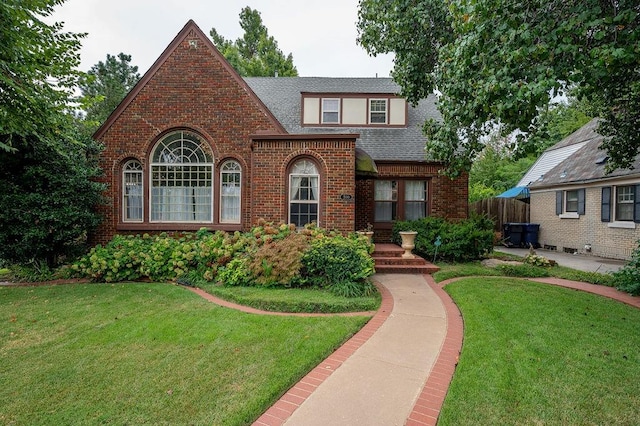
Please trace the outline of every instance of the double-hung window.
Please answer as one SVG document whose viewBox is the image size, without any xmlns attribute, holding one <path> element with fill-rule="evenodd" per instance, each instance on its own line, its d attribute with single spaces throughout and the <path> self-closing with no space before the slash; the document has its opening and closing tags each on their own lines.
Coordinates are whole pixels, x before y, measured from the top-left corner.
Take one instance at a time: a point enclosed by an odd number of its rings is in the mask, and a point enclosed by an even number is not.
<svg viewBox="0 0 640 426">
<path fill-rule="evenodd" d="M 340 99 L 336 98 L 322 98 L 322 124 L 340 124 Z"/>
<path fill-rule="evenodd" d="M 585 189 L 581 188 L 582 189 L 566 190 L 562 190 L 556 191 L 556 215 L 560 216 L 561 219 L 579 219 L 580 216 L 585 214 Z"/>
<path fill-rule="evenodd" d="M 319 200 L 320 196 L 319 191 L 319 173 L 315 163 L 307 159 L 301 159 L 294 163 L 290 170 L 289 177 L 289 223 L 293 223 L 298 227 L 302 227 L 307 224 L 314 222 L 319 226 Z"/>
<path fill-rule="evenodd" d="M 392 180 L 380 180 L 375 182 L 375 189 L 374 193 L 375 209 L 374 218 L 376 222 L 389 222 L 397 218 L 398 185 L 398 181 Z"/>
<path fill-rule="evenodd" d="M 566 191 L 565 207 L 565 211 L 568 212 L 578 212 L 578 190 L 573 190 L 571 191 Z"/>
<path fill-rule="evenodd" d="M 369 99 L 369 124 L 387 124 L 387 99 Z"/>
<path fill-rule="evenodd" d="M 405 181 L 404 214 L 404 220 L 414 220 L 426 217 L 427 213 L 427 181 Z"/>
<path fill-rule="evenodd" d="M 617 221 L 634 221 L 634 200 L 635 186 L 616 186 L 615 219 Z"/>
</svg>

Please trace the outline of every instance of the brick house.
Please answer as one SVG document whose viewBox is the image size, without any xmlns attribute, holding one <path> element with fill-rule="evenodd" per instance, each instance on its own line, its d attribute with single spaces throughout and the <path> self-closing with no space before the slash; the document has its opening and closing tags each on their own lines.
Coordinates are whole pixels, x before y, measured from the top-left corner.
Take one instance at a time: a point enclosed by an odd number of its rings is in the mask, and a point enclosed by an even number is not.
<svg viewBox="0 0 640 426">
<path fill-rule="evenodd" d="M 546 151 L 532 167 L 519 184 L 530 186 L 530 222 L 540 224 L 539 241 L 543 247 L 569 252 L 586 253 L 608 258 L 628 259 L 640 238 L 640 161 L 640 157 L 636 158 L 633 169 L 619 169 L 605 175 L 606 152 L 599 149 L 604 137 L 597 133 L 598 120 L 594 119 L 581 128 Z"/>
<path fill-rule="evenodd" d="M 434 215 L 456 219 L 467 218 L 467 176 L 452 180 L 439 175 L 442 165 L 426 159 L 420 126 L 428 116 L 438 116 L 433 99 L 424 100 L 414 107 L 397 95 L 399 87 L 387 78 L 241 78 L 193 21 L 189 21 L 142 78 L 93 136 L 105 146 L 100 160 L 111 203 L 100 208 L 105 219 L 91 241 L 103 244 L 115 234 L 169 231 L 193 231 L 204 227 L 214 230 L 247 230 L 260 219 L 302 225 L 314 221 L 322 227 L 347 232 L 373 225 L 377 241 L 389 241 L 392 220 Z"/>
</svg>

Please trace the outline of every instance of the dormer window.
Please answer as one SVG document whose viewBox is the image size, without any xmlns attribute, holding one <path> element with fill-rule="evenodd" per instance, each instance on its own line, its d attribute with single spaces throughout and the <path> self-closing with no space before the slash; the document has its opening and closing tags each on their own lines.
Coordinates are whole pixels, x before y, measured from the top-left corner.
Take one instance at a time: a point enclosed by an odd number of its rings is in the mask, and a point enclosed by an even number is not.
<svg viewBox="0 0 640 426">
<path fill-rule="evenodd" d="M 369 124 L 387 124 L 387 99 L 370 99 L 369 104 Z"/>
<path fill-rule="evenodd" d="M 334 98 L 328 99 L 322 99 L 322 124 L 336 124 L 340 122 L 340 99 Z"/>
<path fill-rule="evenodd" d="M 406 128 L 408 107 L 406 100 L 394 94 L 338 93 L 308 93 L 302 92 L 301 110 L 302 114 L 301 118 L 302 126 L 309 127 L 385 127 Z"/>
</svg>

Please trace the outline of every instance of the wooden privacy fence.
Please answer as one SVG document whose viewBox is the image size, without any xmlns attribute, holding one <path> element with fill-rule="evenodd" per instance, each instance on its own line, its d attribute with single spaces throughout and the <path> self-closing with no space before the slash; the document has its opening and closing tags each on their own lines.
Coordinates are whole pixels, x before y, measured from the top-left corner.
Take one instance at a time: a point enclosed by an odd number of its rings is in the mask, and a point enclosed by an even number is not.
<svg viewBox="0 0 640 426">
<path fill-rule="evenodd" d="M 510 198 L 491 198 L 480 200 L 469 205 L 469 213 L 474 212 L 481 214 L 485 214 L 494 221 L 494 231 L 502 231 L 504 223 L 529 223 L 530 219 L 530 205 L 522 201 Z"/>
</svg>

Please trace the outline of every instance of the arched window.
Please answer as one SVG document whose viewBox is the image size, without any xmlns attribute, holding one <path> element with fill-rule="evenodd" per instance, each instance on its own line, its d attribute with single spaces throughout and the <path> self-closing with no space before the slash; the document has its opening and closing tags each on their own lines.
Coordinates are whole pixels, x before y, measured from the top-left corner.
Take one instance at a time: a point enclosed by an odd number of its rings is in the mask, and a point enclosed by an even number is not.
<svg viewBox="0 0 640 426">
<path fill-rule="evenodd" d="M 130 160 L 125 163 L 123 168 L 122 185 L 122 220 L 125 222 L 141 222 L 143 219 L 143 172 L 141 163 L 136 160 Z"/>
<path fill-rule="evenodd" d="M 200 137 L 193 133 L 185 131 L 179 131 L 170 134 L 165 137 L 156 145 L 151 154 L 151 169 L 150 218 L 151 222 L 212 222 L 213 159 L 208 145 Z"/>
<path fill-rule="evenodd" d="M 289 222 L 301 227 L 309 223 L 314 222 L 318 225 L 319 197 L 319 174 L 315 163 L 308 159 L 302 159 L 295 162 L 290 170 L 289 177 Z"/>
<path fill-rule="evenodd" d="M 231 160 L 226 162 L 221 166 L 220 177 L 220 223 L 240 223 L 241 215 L 241 165 L 236 161 Z"/>
</svg>

